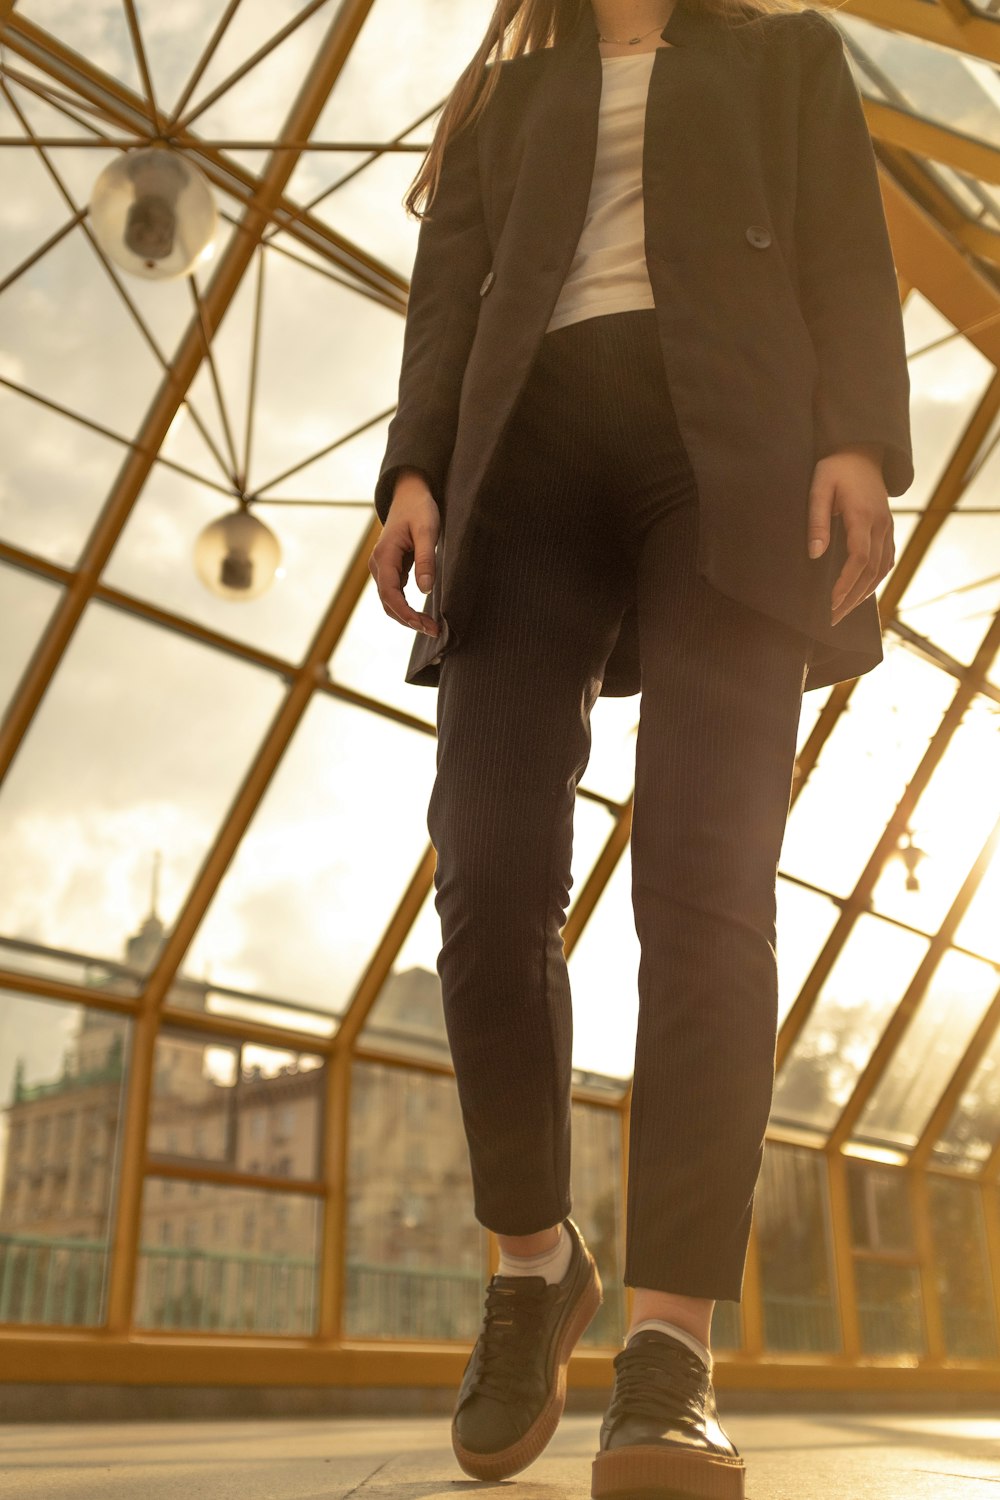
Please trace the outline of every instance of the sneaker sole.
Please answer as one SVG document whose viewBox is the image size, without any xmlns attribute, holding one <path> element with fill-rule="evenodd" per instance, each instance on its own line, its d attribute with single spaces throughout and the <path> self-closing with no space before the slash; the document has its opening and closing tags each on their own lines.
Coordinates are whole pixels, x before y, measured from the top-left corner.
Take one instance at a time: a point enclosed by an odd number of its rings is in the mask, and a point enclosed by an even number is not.
<svg viewBox="0 0 1000 1500">
<path fill-rule="evenodd" d="M 742 1458 L 689 1452 L 667 1446 L 634 1444 L 599 1452 L 593 1461 L 591 1497 L 595 1500 L 635 1500 L 639 1497 L 654 1500 L 745 1500 L 745 1465 Z"/>
<path fill-rule="evenodd" d="M 568 1363 L 575 1346 L 601 1306 L 603 1299 L 603 1287 L 594 1258 L 584 1246 L 590 1274 L 579 1297 L 572 1305 L 558 1347 L 556 1378 L 549 1398 L 532 1425 L 515 1444 L 494 1453 L 485 1454 L 465 1449 L 459 1440 L 453 1418 L 451 1432 L 452 1445 L 457 1460 L 464 1471 L 474 1478 L 492 1480 L 507 1478 L 530 1465 L 542 1452 L 554 1434 L 565 1407 Z"/>
</svg>

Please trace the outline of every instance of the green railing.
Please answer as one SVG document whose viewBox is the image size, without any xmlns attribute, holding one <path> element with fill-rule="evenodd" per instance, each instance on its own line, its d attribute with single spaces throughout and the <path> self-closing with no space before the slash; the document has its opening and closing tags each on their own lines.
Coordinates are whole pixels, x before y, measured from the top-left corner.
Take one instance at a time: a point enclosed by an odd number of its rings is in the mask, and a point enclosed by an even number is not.
<svg viewBox="0 0 1000 1500">
<path fill-rule="evenodd" d="M 766 1295 L 763 1300 L 765 1348 L 776 1352 L 830 1353 L 839 1351 L 841 1346 L 840 1332 L 836 1310 L 829 1299 L 800 1296 L 784 1296 Z"/>
<path fill-rule="evenodd" d="M 0 1234 L 0 1323 L 93 1326 L 102 1322 L 107 1249 L 103 1241 Z"/>
<path fill-rule="evenodd" d="M 136 1312 L 136 1325 L 147 1328 L 309 1335 L 315 1330 L 316 1298 L 316 1266 L 313 1259 L 169 1247 L 145 1248 L 140 1249 Z"/>
<path fill-rule="evenodd" d="M 317 1267 L 313 1259 L 176 1247 L 143 1247 L 140 1254 L 135 1321 L 140 1328 L 309 1336 L 316 1327 Z M 485 1281 L 482 1274 L 351 1261 L 347 1265 L 344 1330 L 349 1338 L 468 1339 L 474 1336 L 482 1315 Z M 108 1246 L 99 1240 L 0 1234 L 0 1325 L 97 1326 L 103 1322 Z M 823 1298 L 769 1296 L 764 1299 L 765 1347 L 773 1351 L 827 1353 L 841 1348 L 835 1308 Z M 893 1305 L 862 1303 L 858 1310 L 866 1354 L 918 1353 L 924 1345 L 918 1307 L 907 1303 Z M 990 1320 L 945 1307 L 947 1348 L 952 1358 L 996 1358 L 996 1344 Z M 583 1336 L 584 1347 L 617 1347 L 625 1328 L 625 1288 L 605 1282 L 603 1306 Z M 716 1305 L 712 1346 L 719 1350 L 739 1348 L 739 1311 L 729 1303 Z"/>
</svg>

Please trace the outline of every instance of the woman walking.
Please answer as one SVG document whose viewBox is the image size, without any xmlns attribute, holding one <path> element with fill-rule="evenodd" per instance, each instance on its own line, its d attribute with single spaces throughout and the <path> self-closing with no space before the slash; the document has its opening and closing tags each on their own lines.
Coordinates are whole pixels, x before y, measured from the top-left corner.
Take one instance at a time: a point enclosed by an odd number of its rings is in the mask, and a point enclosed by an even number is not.
<svg viewBox="0 0 1000 1500">
<path fill-rule="evenodd" d="M 410 288 L 398 398 L 374 499 L 384 529 L 369 561 L 386 612 L 416 631 L 406 679 L 437 687 L 438 767 L 428 811 L 442 939 L 437 965 L 480 1222 L 497 1234 L 501 1259 L 456 1400 L 451 1439 L 463 1470 L 492 1481 L 523 1470 L 548 1444 L 564 1408 L 566 1364 L 603 1296 L 598 1270 L 570 1213 L 571 1000 L 561 934 L 568 904 L 575 790 L 590 755 L 590 713 L 598 696 L 641 693 L 631 843 L 633 904 L 641 954 L 627 1193 L 625 1282 L 635 1294 L 593 1465 L 593 1496 L 744 1497 L 744 1461 L 717 1419 L 710 1326 L 716 1299 L 739 1300 L 772 1089 L 777 1018 L 776 887 L 803 692 L 867 672 L 883 659 L 875 589 L 894 563 L 889 499 L 912 483 L 907 370 L 897 287 L 872 146 L 839 32 L 823 14 L 780 0 L 499 0 L 482 44 L 453 90 L 407 204 L 428 192 Z M 428 597 L 418 613 L 402 593 L 411 568 Z"/>
</svg>

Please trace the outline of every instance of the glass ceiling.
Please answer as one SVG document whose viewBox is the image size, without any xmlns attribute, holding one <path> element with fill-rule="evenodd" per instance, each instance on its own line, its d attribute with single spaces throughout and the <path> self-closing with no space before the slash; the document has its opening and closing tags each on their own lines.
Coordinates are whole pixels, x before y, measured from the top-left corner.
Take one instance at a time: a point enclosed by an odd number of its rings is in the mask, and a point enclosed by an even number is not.
<svg viewBox="0 0 1000 1500">
<path fill-rule="evenodd" d="M 224 1 L 23 0 L 5 12 L 0 81 L 0 555 L 0 695 L 6 715 L 0 740 L 0 1006 L 30 980 L 33 993 L 129 1007 L 152 986 L 173 1022 L 207 1011 L 223 1035 L 328 1043 L 345 1023 L 377 1051 L 380 1009 L 389 1005 L 396 1054 L 447 1064 L 445 1034 L 391 999 L 419 975 L 433 983 L 438 936 L 424 814 L 434 768 L 434 693 L 403 682 L 412 636 L 385 617 L 366 566 L 378 529 L 371 497 L 397 390 L 406 290 L 419 227 L 400 206 L 448 90 L 481 38 L 493 4 L 462 0 Z M 879 588 L 886 661 L 874 675 L 805 696 L 799 739 L 799 771 L 779 873 L 780 1047 L 772 1125 L 897 1160 L 916 1150 L 963 1175 L 1000 1175 L 999 1005 L 1000 647 L 1000 286 L 1000 30 L 992 17 L 941 3 L 873 2 L 836 9 L 883 171 L 910 358 L 916 482 L 896 503 L 896 568 Z M 579 791 L 568 945 L 574 1000 L 577 1085 L 625 1093 L 635 1045 L 637 961 L 627 844 L 638 699 L 597 703 L 592 758 Z M 221 218 L 212 254 L 190 277 L 159 283 L 123 273 L 98 250 L 86 212 L 96 177 L 125 150 L 148 142 L 155 125 L 206 174 Z M 261 596 L 236 603 L 207 591 L 193 565 L 196 538 L 244 493 L 281 545 L 279 572 Z M 59 1051 L 58 1023 L 40 1005 L 31 1052 Z"/>
</svg>

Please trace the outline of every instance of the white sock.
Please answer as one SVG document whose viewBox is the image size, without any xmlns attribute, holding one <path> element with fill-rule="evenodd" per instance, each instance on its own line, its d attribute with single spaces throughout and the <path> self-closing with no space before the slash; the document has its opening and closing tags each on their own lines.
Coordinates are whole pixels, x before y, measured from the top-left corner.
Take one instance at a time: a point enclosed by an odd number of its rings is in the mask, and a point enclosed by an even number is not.
<svg viewBox="0 0 1000 1500">
<path fill-rule="evenodd" d="M 548 1284 L 560 1282 L 567 1272 L 572 1253 L 572 1242 L 563 1224 L 559 1224 L 559 1239 L 553 1248 L 531 1256 L 514 1255 L 500 1248 L 500 1257 L 497 1274 L 508 1276 L 543 1276 Z"/>
<path fill-rule="evenodd" d="M 688 1331 L 669 1321 L 654 1319 L 646 1319 L 637 1324 L 629 1333 L 626 1343 L 640 1330 L 649 1329 L 662 1331 L 681 1341 L 701 1358 L 711 1376 L 714 1360 L 712 1353 L 708 1347 Z"/>
</svg>

